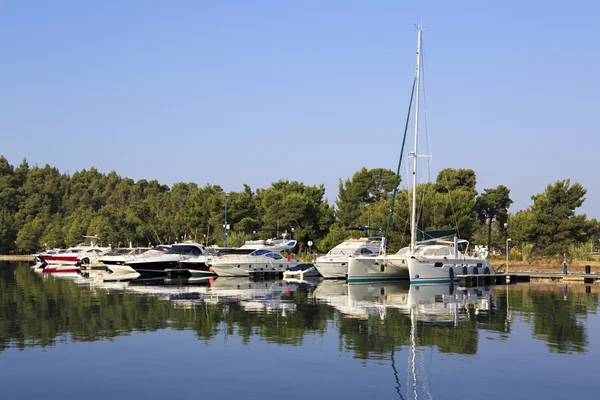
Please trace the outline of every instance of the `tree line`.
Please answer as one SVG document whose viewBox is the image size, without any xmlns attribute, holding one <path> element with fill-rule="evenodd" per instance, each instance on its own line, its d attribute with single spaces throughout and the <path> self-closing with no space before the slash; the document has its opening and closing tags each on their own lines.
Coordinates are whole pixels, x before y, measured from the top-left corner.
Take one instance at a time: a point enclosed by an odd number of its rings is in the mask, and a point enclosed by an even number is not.
<svg viewBox="0 0 600 400">
<path fill-rule="evenodd" d="M 0 252 L 32 252 L 48 247 L 72 246 L 82 241 L 83 236 L 98 236 L 104 245 L 121 246 L 142 246 L 191 240 L 207 244 L 223 245 L 225 212 L 228 226 L 227 246 L 239 246 L 247 239 L 276 237 L 284 233 L 297 240 L 304 249 L 311 240 L 316 251 L 325 252 L 348 237 L 365 236 L 364 232 L 351 229 L 360 226 L 385 228 L 396 178 L 393 171 L 381 168 L 359 170 L 352 177 L 339 182 L 339 191 L 334 207 L 326 200 L 324 185 L 306 185 L 300 182 L 283 180 L 272 183 L 269 188 L 255 190 L 245 184 L 240 192 L 226 192 L 218 185 L 207 184 L 202 187 L 194 183 L 179 182 L 170 187 L 155 180 L 137 180 L 120 176 L 114 170 L 105 175 L 93 167 L 70 175 L 48 165 L 30 167 L 26 159 L 16 168 L 0 155 Z M 507 238 L 529 257 L 579 255 L 590 250 L 598 240 L 600 228 L 599 222 L 575 212 L 585 199 L 586 190 L 578 183 L 562 180 L 549 185 L 543 193 L 532 196 L 533 204 L 526 210 L 511 214 L 510 189 L 502 185 L 477 193 L 475 172 L 470 169 L 445 169 L 440 171 L 435 182 L 417 185 L 417 210 L 418 228 L 422 230 L 454 228 L 460 237 L 493 247 L 502 248 Z M 404 188 L 397 193 L 388 245 L 392 251 L 408 244 L 410 237 L 410 192 Z"/>
</svg>

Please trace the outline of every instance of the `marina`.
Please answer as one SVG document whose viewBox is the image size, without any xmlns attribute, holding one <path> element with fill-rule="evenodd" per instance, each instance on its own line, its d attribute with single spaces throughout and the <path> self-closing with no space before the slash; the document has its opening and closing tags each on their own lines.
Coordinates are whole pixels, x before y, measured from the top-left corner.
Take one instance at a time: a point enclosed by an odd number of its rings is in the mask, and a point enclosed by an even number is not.
<svg viewBox="0 0 600 400">
<path fill-rule="evenodd" d="M 109 2 L 13 2 L 3 9 L 3 75 L 7 96 L 0 125 L 3 136 L 0 158 L 0 391 L 3 399 L 287 399 L 538 399 L 593 398 L 600 390 L 597 369 L 600 352 L 600 223 L 594 161 L 597 157 L 595 72 L 598 5 L 514 2 L 465 4 L 441 2 Z"/>
</svg>

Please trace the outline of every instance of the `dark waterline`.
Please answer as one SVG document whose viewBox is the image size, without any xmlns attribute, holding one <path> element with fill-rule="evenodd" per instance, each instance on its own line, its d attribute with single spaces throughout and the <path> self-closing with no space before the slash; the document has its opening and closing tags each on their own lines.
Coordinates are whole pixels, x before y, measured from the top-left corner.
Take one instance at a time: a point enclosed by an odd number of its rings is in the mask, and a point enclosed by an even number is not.
<svg viewBox="0 0 600 400">
<path fill-rule="evenodd" d="M 263 398 L 305 399 L 310 398 L 414 398 L 463 399 L 469 397 L 541 399 L 594 397 L 600 386 L 595 375 L 599 349 L 600 319 L 597 315 L 599 290 L 595 286 L 519 285 L 464 290 L 456 286 L 410 286 L 405 283 L 347 285 L 339 281 L 288 283 L 281 281 L 252 281 L 234 278 L 198 281 L 191 285 L 165 280 L 99 285 L 86 280 L 42 275 L 31 270 L 26 263 L 0 263 L 0 387 L 5 399 L 32 399 L 40 396 L 65 399 L 88 398 Z"/>
</svg>

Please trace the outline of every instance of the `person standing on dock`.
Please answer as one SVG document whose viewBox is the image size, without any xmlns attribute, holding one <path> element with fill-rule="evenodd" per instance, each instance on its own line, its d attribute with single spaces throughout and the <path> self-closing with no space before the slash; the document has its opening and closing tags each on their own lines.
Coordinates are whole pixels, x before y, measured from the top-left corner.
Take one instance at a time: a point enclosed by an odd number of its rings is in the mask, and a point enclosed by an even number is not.
<svg viewBox="0 0 600 400">
<path fill-rule="evenodd" d="M 567 264 L 566 259 L 563 264 L 563 271 L 564 275 L 567 275 Z"/>
</svg>

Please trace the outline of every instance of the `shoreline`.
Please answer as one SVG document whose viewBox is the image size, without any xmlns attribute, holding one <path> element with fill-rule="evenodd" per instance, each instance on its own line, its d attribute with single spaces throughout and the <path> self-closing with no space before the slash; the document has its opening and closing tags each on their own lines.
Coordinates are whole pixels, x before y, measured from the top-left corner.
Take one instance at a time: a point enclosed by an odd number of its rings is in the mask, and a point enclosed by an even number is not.
<svg viewBox="0 0 600 400">
<path fill-rule="evenodd" d="M 33 262 L 34 258 L 34 255 L 0 255 L 0 261 L 29 261 Z"/>
<path fill-rule="evenodd" d="M 509 272 L 519 273 L 520 272 L 550 272 L 563 273 L 563 267 L 562 263 L 549 263 L 529 264 L 521 262 L 509 262 Z M 592 261 L 575 261 L 568 264 L 568 273 L 585 273 L 585 267 L 589 265 L 592 273 L 600 273 L 600 261 L 596 260 Z M 33 262 L 33 255 L 0 255 L 0 261 L 8 261 Z M 497 271 L 502 273 L 505 272 L 505 262 L 498 260 L 491 260 L 490 262 Z"/>
</svg>

